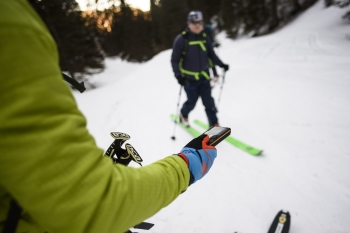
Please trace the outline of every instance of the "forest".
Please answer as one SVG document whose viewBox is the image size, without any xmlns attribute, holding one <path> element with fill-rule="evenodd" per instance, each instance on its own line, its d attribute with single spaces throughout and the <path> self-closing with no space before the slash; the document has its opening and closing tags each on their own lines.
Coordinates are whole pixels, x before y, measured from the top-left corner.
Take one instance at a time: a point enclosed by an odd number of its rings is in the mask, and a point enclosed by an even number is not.
<svg viewBox="0 0 350 233">
<path fill-rule="evenodd" d="M 171 48 L 175 37 L 185 29 L 187 14 L 192 10 L 202 10 L 206 24 L 211 24 L 215 34 L 225 32 L 228 38 L 235 39 L 242 37 L 256 37 L 271 33 L 283 27 L 316 2 L 316 0 L 206 0 L 202 1 L 190 0 L 150 0 L 150 11 L 144 12 L 129 6 L 126 0 L 108 0 L 108 8 L 100 9 L 98 0 L 86 0 L 88 10 L 82 11 L 76 0 L 28 0 L 45 23 L 56 42 L 60 57 L 60 64 L 61 70 L 67 72 L 76 80 L 104 70 L 104 62 L 107 57 L 117 57 L 130 62 L 146 62 L 160 52 Z M 325 7 L 335 6 L 344 8 L 350 4 L 350 0 L 324 0 Z M 350 21 L 350 11 L 343 17 Z"/>
</svg>

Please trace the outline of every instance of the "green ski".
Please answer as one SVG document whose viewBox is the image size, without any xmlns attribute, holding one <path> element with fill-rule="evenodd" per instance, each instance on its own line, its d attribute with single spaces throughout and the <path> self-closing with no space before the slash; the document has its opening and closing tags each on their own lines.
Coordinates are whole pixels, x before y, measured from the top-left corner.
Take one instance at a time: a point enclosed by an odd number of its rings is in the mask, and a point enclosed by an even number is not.
<svg viewBox="0 0 350 233">
<path fill-rule="evenodd" d="M 201 135 L 203 133 L 201 133 L 195 129 L 191 127 L 187 127 L 179 121 L 179 117 L 173 114 L 170 115 L 170 116 L 173 121 L 174 121 L 180 126 L 188 132 L 194 137 L 197 137 Z"/>
<path fill-rule="evenodd" d="M 264 151 L 250 146 L 236 139 L 231 136 L 230 136 L 225 139 L 225 140 L 231 144 L 245 151 L 250 154 L 255 155 L 259 155 Z M 204 129 L 209 129 L 209 127 L 208 125 L 204 123 L 199 120 L 194 120 L 194 123 L 199 126 L 203 128 Z"/>
</svg>

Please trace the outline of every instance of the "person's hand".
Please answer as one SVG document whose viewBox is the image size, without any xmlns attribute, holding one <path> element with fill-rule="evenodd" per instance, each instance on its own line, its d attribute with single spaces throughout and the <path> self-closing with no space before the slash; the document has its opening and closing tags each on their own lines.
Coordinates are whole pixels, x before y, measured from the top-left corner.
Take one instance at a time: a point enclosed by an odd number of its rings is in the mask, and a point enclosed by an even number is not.
<svg viewBox="0 0 350 233">
<path fill-rule="evenodd" d="M 180 75 L 176 77 L 178 81 L 178 83 L 182 86 L 187 85 L 188 82 L 187 81 L 186 77 L 185 77 L 181 75 Z"/>
<path fill-rule="evenodd" d="M 217 152 L 215 147 L 207 145 L 209 138 L 207 135 L 203 134 L 202 135 L 194 139 L 187 144 L 181 151 L 178 155 L 187 163 L 190 173 L 190 180 L 189 185 L 193 184 L 207 174 L 217 156 Z"/>
<path fill-rule="evenodd" d="M 229 65 L 228 64 L 224 64 L 221 66 L 225 71 L 225 72 L 229 70 Z"/>
</svg>

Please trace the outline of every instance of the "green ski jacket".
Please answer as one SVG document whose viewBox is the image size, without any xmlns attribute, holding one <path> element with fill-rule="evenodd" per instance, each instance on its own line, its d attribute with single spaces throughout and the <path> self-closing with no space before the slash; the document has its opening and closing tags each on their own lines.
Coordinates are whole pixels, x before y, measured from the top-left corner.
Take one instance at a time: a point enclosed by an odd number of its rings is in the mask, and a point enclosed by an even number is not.
<svg viewBox="0 0 350 233">
<path fill-rule="evenodd" d="M 184 160 L 177 156 L 169 156 L 145 167 L 134 168 L 112 163 L 111 159 L 103 156 L 103 150 L 97 147 L 95 141 L 86 128 L 86 120 L 78 109 L 70 89 L 63 80 L 60 70 L 57 48 L 45 25 L 35 11 L 26 0 L 0 0 L 0 232 L 2 231 L 11 200 L 16 200 L 23 209 L 16 232 L 39 233 L 102 233 L 123 232 L 150 217 L 177 198 L 189 185 L 189 170 Z"/>
</svg>

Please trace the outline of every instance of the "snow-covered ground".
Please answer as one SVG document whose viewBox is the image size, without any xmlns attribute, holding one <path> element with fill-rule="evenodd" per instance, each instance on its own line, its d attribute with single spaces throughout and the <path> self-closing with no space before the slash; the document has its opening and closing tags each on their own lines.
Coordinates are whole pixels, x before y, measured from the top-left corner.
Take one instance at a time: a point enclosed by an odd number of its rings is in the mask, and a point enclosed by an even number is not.
<svg viewBox="0 0 350 233">
<path fill-rule="evenodd" d="M 221 46 L 217 52 L 221 59 L 230 65 L 222 92 L 218 115 L 221 126 L 232 127 L 232 136 L 255 147 L 265 149 L 262 156 L 252 156 L 225 142 L 217 146 L 218 157 L 208 175 L 191 187 L 175 201 L 147 221 L 155 223 L 150 233 L 219 233 L 227 232 L 258 233 L 267 231 L 274 216 L 281 209 L 287 209 L 292 217 L 291 233 L 350 233 L 350 44 L 350 25 L 343 22 L 341 16 L 349 9 L 325 8 L 320 0 L 292 23 L 274 34 L 252 39 L 228 40 L 223 33 L 218 36 Z M 171 49 L 159 54 L 147 63 L 133 64 L 114 59 L 108 59 L 106 71 L 91 78 L 98 88 L 82 94 L 74 92 L 80 109 L 87 116 L 89 130 L 101 148 L 107 149 L 112 141 L 109 132 L 116 131 L 128 133 L 131 137 L 130 142 L 142 156 L 146 165 L 173 153 L 177 153 L 192 137 L 180 128 L 176 128 L 176 141 L 171 140 L 175 124 L 170 121 L 169 115 L 175 113 L 180 88 L 173 76 L 170 63 Z M 190 120 L 199 119 L 206 121 L 203 105 L 199 100 L 196 108 L 190 115 Z M 213 89 L 213 96 L 217 101 L 220 89 L 220 84 Z M 183 91 L 181 103 L 186 99 Z"/>
</svg>

